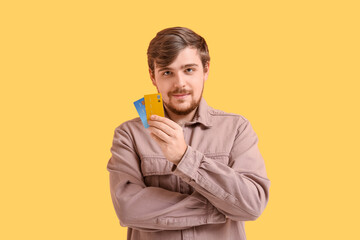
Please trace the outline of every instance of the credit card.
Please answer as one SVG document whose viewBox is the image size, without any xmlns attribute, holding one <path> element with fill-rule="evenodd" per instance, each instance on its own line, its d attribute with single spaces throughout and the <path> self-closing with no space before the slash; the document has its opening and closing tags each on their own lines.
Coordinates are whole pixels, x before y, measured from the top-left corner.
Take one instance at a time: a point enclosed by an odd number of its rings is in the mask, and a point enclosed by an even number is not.
<svg viewBox="0 0 360 240">
<path fill-rule="evenodd" d="M 147 116 L 146 111 L 145 102 L 144 98 L 142 98 L 134 102 L 135 107 L 143 124 L 145 128 L 148 128 L 149 126 L 147 120 Z"/>
<path fill-rule="evenodd" d="M 164 117 L 165 116 L 164 112 L 163 103 L 162 97 L 160 93 L 156 93 L 158 94 L 154 94 L 144 95 L 146 112 L 147 119 L 149 119 L 151 115 L 156 115 Z"/>
</svg>

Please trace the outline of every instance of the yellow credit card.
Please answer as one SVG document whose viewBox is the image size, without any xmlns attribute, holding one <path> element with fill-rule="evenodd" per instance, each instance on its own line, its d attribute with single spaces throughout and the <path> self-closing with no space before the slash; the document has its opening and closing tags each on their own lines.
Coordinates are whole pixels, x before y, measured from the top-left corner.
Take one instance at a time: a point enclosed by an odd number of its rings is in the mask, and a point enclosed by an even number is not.
<svg viewBox="0 0 360 240">
<path fill-rule="evenodd" d="M 156 115 L 164 117 L 165 116 L 164 113 L 163 102 L 162 97 L 160 93 L 156 93 L 158 94 L 154 94 L 144 95 L 145 105 L 147 119 L 149 119 L 151 115 Z"/>
</svg>

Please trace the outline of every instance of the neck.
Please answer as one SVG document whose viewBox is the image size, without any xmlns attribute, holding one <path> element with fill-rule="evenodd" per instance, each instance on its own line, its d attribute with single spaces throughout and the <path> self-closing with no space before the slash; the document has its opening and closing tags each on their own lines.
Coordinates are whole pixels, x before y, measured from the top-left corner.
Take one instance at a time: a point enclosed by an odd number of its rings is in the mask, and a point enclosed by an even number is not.
<svg viewBox="0 0 360 240">
<path fill-rule="evenodd" d="M 175 122 L 181 126 L 182 126 L 187 122 L 191 122 L 189 121 L 193 120 L 193 119 L 198 108 L 194 109 L 193 111 L 186 115 L 178 115 L 165 108 L 168 116 L 171 120 Z"/>
</svg>

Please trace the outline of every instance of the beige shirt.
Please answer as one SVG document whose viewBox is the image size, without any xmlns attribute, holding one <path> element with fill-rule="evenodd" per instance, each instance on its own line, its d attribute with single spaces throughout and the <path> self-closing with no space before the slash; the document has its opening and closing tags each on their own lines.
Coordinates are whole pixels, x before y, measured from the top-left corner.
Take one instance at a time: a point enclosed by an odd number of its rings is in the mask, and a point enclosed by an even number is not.
<svg viewBox="0 0 360 240">
<path fill-rule="evenodd" d="M 212 108 L 202 99 L 194 119 L 183 126 L 184 136 L 188 147 L 178 166 L 174 165 L 165 158 L 156 142 L 152 139 L 139 118 L 128 121 L 116 128 L 111 150 L 112 156 L 108 164 L 107 168 L 110 173 L 110 184 L 112 200 L 121 225 L 128 228 L 128 240 L 217 240 L 221 239 L 232 240 L 245 240 L 244 221 L 254 220 L 260 216 L 268 202 L 270 182 L 267 178 L 263 159 L 257 147 L 258 139 L 248 120 L 239 115 L 226 113 Z"/>
</svg>

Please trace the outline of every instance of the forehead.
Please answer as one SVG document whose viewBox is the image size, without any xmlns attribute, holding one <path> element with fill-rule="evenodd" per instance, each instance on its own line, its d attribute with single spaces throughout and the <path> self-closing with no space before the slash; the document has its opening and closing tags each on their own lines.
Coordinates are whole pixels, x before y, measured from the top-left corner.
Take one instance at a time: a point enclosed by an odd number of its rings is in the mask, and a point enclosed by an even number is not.
<svg viewBox="0 0 360 240">
<path fill-rule="evenodd" d="M 191 65 L 195 64 L 199 66 L 203 66 L 201 64 L 201 60 L 200 55 L 197 49 L 195 48 L 187 47 L 185 48 L 179 52 L 177 56 L 173 62 L 167 66 L 163 67 L 159 66 L 155 63 L 155 69 L 169 68 L 174 69 L 180 68 L 184 66 L 185 65 Z"/>
</svg>

